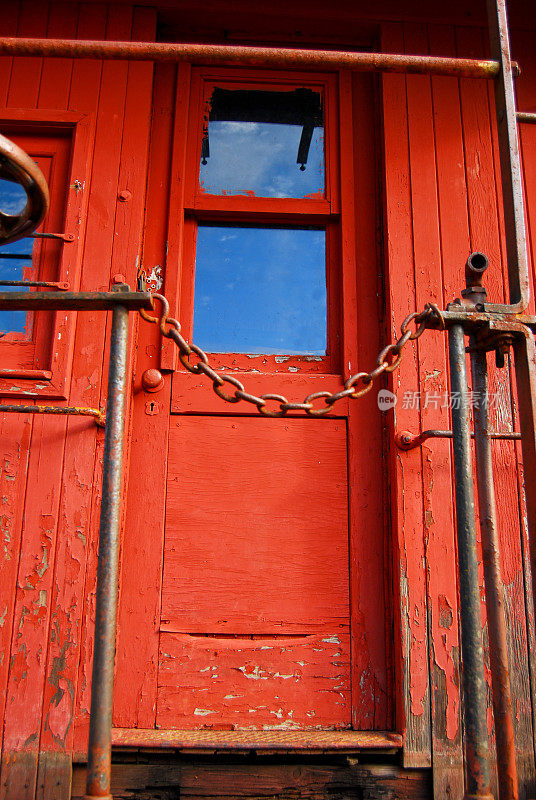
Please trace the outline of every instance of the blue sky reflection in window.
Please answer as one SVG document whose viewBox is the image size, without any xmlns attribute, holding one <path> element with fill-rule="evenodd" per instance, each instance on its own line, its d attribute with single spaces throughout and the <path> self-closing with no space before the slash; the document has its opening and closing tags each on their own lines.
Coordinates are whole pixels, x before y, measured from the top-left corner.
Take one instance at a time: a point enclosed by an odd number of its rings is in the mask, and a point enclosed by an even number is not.
<svg viewBox="0 0 536 800">
<path fill-rule="evenodd" d="M 0 247 L 0 280 L 22 280 L 28 277 L 27 271 L 32 265 L 33 239 L 28 237 Z M 19 184 L 0 178 L 0 209 L 7 214 L 18 214 L 23 210 L 26 204 L 26 195 L 24 190 Z M 0 333 L 3 334 L 9 331 L 25 333 L 26 327 L 27 311 L 0 311 Z M 23 287 L 0 287 L 0 291 L 21 291 Z"/>
<path fill-rule="evenodd" d="M 325 355 L 326 351 L 327 319 L 325 229 L 288 227 L 205 224 L 198 225 L 193 340 L 202 348 L 210 352 L 229 352 L 259 354 Z"/>
<path fill-rule="evenodd" d="M 324 195 L 325 184 L 323 111 L 321 93 L 303 87 L 287 91 L 231 90 L 215 88 L 211 97 L 203 134 L 199 179 L 202 190 L 208 194 L 227 195 L 251 194 L 260 197 L 285 198 L 301 198 Z"/>
<path fill-rule="evenodd" d="M 325 355 L 327 344 L 326 235 L 324 228 L 277 224 L 227 224 L 222 223 L 198 224 L 194 310 L 194 339 L 206 351 L 261 354 Z M 201 189 L 207 194 L 301 199 L 325 194 L 324 128 L 321 92 L 305 88 L 274 91 L 243 89 L 227 89 L 216 87 L 212 93 L 204 122 L 199 179 Z"/>
</svg>

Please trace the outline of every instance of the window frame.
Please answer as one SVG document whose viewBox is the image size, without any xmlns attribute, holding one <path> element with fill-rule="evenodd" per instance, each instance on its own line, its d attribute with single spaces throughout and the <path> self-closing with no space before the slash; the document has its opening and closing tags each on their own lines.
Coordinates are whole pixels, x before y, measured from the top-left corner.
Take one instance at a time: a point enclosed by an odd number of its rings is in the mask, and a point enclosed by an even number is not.
<svg viewBox="0 0 536 800">
<path fill-rule="evenodd" d="M 326 357 L 289 355 L 252 357 L 246 354 L 213 354 L 210 359 L 216 368 L 261 371 L 269 378 L 274 373 L 284 374 L 286 382 L 301 384 L 310 392 L 316 390 L 306 380 L 308 374 L 321 379 L 336 391 L 342 387 L 343 360 L 342 299 L 342 228 L 340 172 L 340 149 L 339 74 L 261 69 L 193 67 L 179 64 L 174 127 L 165 287 L 166 294 L 180 319 L 186 336 L 191 339 L 193 316 L 195 265 L 195 234 L 197 223 L 205 221 L 237 223 L 282 224 L 326 227 L 326 266 L 328 314 L 328 353 Z M 251 197 L 247 195 L 211 195 L 197 189 L 206 94 L 213 85 L 238 87 L 281 88 L 303 86 L 322 92 L 324 105 L 326 178 L 325 197 L 300 199 Z M 176 355 L 164 343 L 161 361 L 162 369 L 177 370 Z M 179 369 L 173 386 L 182 394 L 181 384 L 189 382 L 188 373 Z M 350 157 L 349 173 L 353 182 L 352 161 Z"/>
<path fill-rule="evenodd" d="M 320 223 L 328 215 L 339 214 L 338 160 L 337 125 L 337 97 L 335 76 L 298 72 L 282 72 L 270 70 L 242 70 L 230 67 L 216 71 L 212 70 L 194 69 L 192 74 L 191 107 L 193 112 L 189 116 L 189 152 L 185 182 L 185 212 L 198 215 L 223 213 L 227 216 L 234 213 L 246 217 L 284 218 L 288 215 L 313 218 Z M 203 125 L 207 100 L 215 87 L 224 85 L 228 89 L 256 88 L 277 91 L 303 86 L 322 93 L 324 105 L 325 198 L 273 198 L 259 197 L 242 194 L 224 195 L 215 195 L 199 190 L 198 181 Z"/>
<path fill-rule="evenodd" d="M 60 213 L 49 214 L 39 228 L 40 232 L 66 233 L 74 237 L 69 242 L 36 240 L 39 244 L 34 251 L 34 260 L 37 251 L 41 269 L 43 251 L 47 250 L 51 257 L 46 268 L 45 279 L 66 283 L 73 292 L 80 287 L 83 234 L 85 225 L 87 196 L 86 185 L 90 167 L 91 143 L 94 127 L 90 116 L 76 112 L 15 109 L 1 109 L 0 114 L 0 125 L 4 133 L 16 140 L 18 136 L 46 136 L 69 140 L 64 188 L 52 185 L 52 202 L 59 199 L 63 208 Z M 28 338 L 24 342 L 18 337 L 11 337 L 12 341 L 0 342 L 0 397 L 46 397 L 52 399 L 67 399 L 76 325 L 76 312 L 58 312 L 50 312 L 50 321 L 45 321 L 44 314 L 34 327 L 32 338 L 35 344 L 35 355 L 32 366 L 23 365 L 22 353 L 28 350 Z M 21 366 L 2 367 L 2 360 L 7 355 L 6 348 L 11 348 L 10 363 L 17 348 L 21 353 Z M 37 357 L 43 363 L 35 364 Z"/>
<path fill-rule="evenodd" d="M 328 339 L 333 363 L 317 362 L 318 356 L 249 356 L 245 354 L 210 354 L 210 361 L 216 369 L 242 373 L 249 391 L 257 395 L 278 390 L 294 401 L 318 390 L 340 391 L 348 377 L 357 371 L 358 344 L 355 311 L 357 305 L 356 188 L 355 158 L 359 150 L 353 136 L 354 113 L 366 115 L 367 125 L 374 110 L 366 104 L 358 103 L 360 109 L 352 109 L 352 73 L 346 70 L 329 73 L 235 67 L 205 67 L 182 63 L 177 67 L 174 119 L 171 137 L 171 168 L 169 174 L 169 203 L 163 289 L 170 303 L 171 314 L 180 319 L 185 337 L 191 341 L 194 291 L 195 227 L 198 221 L 240 220 L 266 222 L 289 221 L 293 218 L 297 226 L 325 224 L 330 240 L 328 247 Z M 259 198 L 237 195 L 221 197 L 204 193 L 200 200 L 193 195 L 192 180 L 197 181 L 201 139 L 198 133 L 203 119 L 203 95 L 200 89 L 203 81 L 223 82 L 227 79 L 242 84 L 248 79 L 255 84 L 320 86 L 324 92 L 326 134 L 326 187 L 332 206 L 327 214 L 324 199 Z M 255 409 L 225 403 L 206 389 L 206 381 L 182 369 L 173 342 L 166 340 L 161 343 L 160 370 L 173 372 L 171 413 L 255 414 Z M 343 399 L 327 416 L 348 416 L 349 400 Z M 223 200 L 227 208 L 217 207 Z"/>
<path fill-rule="evenodd" d="M 270 373 L 287 372 L 289 368 L 300 373 L 335 373 L 339 367 L 339 349 L 336 342 L 339 326 L 337 250 L 338 215 L 339 209 L 337 119 L 336 106 L 337 100 L 335 76 L 310 73 L 244 69 L 231 67 L 214 70 L 193 68 L 188 133 L 188 156 L 186 164 L 184 213 L 185 217 L 183 257 L 190 275 L 182 291 L 181 317 L 188 336 L 192 338 L 193 325 L 197 226 L 201 222 L 216 222 L 234 224 L 279 224 L 299 227 L 310 225 L 325 227 L 326 235 L 327 348 L 325 356 L 303 356 L 291 354 L 265 355 L 253 355 L 240 352 L 211 353 L 211 362 L 216 369 L 224 369 L 232 358 L 233 366 L 240 371 L 255 369 Z M 321 92 L 323 100 L 324 114 L 325 189 L 323 198 L 268 198 L 243 194 L 215 195 L 207 193 L 199 186 L 199 166 L 201 158 L 202 138 L 208 100 L 216 86 L 231 89 L 257 88 L 275 91 L 303 87 Z"/>
</svg>

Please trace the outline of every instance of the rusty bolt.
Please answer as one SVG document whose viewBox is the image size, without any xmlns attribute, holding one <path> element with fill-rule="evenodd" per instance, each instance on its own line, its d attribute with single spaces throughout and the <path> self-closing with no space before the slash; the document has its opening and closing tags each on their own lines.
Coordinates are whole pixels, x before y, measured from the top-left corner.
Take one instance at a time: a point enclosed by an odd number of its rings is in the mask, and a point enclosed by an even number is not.
<svg viewBox="0 0 536 800">
<path fill-rule="evenodd" d="M 125 202 L 129 201 L 132 197 L 132 193 L 128 190 L 121 190 L 118 195 L 118 199 L 123 202 Z"/>
<path fill-rule="evenodd" d="M 142 376 L 142 387 L 147 392 L 156 392 L 161 390 L 164 384 L 164 380 L 160 371 L 154 368 L 145 370 Z"/>
</svg>

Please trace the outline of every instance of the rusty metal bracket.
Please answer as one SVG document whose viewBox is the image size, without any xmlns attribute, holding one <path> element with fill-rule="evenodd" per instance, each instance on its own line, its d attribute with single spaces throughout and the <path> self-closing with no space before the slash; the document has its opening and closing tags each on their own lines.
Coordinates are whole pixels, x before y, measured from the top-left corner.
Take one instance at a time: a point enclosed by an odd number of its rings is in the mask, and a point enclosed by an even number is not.
<svg viewBox="0 0 536 800">
<path fill-rule="evenodd" d="M 31 234 L 30 238 L 39 239 L 46 239 L 59 240 L 65 243 L 71 243 L 75 241 L 75 237 L 74 234 L 60 233 L 54 233 L 49 232 L 45 233 L 37 233 Z"/>
<path fill-rule="evenodd" d="M 57 415 L 80 416 L 86 416 L 93 417 L 98 427 L 105 427 L 105 415 L 98 409 L 86 407 L 62 406 L 26 405 L 4 405 L 0 404 L 0 413 L 20 413 L 43 414 Z"/>
<path fill-rule="evenodd" d="M 65 282 L 34 281 L 33 281 L 2 280 L 4 281 L 0 281 L 0 287 L 5 286 L 18 286 L 32 288 L 44 288 L 57 289 L 61 291 L 67 291 L 70 287 L 69 283 Z"/>
<path fill-rule="evenodd" d="M 396 446 L 400 449 L 406 451 L 419 447 L 426 441 L 431 438 L 442 438 L 453 439 L 453 433 L 451 430 L 430 429 L 417 433 L 412 433 L 406 430 L 400 431 L 395 431 L 394 438 Z M 517 432 L 506 432 L 502 433 L 496 432 L 488 432 L 488 437 L 492 440 L 521 440 L 521 434 Z M 474 439 L 474 433 L 470 434 Z"/>
</svg>

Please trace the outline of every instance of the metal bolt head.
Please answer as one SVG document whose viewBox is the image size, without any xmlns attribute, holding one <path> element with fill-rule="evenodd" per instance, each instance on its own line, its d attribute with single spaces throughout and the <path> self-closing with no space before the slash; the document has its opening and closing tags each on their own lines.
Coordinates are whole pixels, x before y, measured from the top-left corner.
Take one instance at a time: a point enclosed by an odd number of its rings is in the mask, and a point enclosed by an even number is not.
<svg viewBox="0 0 536 800">
<path fill-rule="evenodd" d="M 128 190 L 123 190 L 118 193 L 118 198 L 121 202 L 125 202 L 129 201 L 132 197 L 132 193 Z"/>
<path fill-rule="evenodd" d="M 156 392 L 161 390 L 164 384 L 164 380 L 160 371 L 154 368 L 145 370 L 142 376 L 142 386 L 145 392 Z"/>
</svg>

